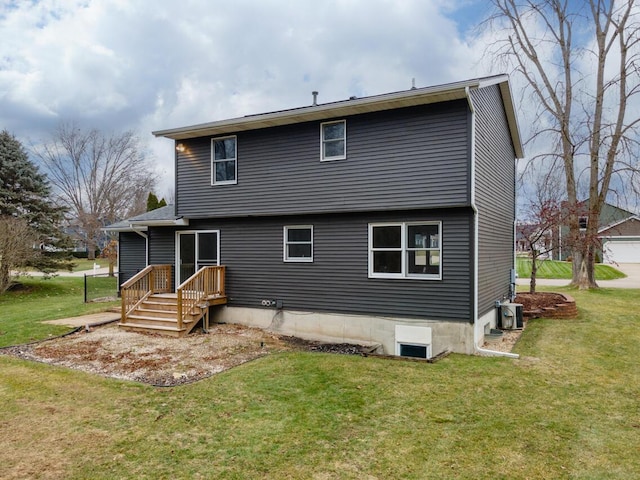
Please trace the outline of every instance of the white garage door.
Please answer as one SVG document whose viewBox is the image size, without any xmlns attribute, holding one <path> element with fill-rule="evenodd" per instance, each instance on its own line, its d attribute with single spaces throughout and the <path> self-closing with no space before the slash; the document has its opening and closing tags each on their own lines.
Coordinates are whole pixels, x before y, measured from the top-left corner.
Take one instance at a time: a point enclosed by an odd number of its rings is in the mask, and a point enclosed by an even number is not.
<svg viewBox="0 0 640 480">
<path fill-rule="evenodd" d="M 603 244 L 604 260 L 608 263 L 640 263 L 640 240 L 634 241 L 609 241 Z"/>
</svg>

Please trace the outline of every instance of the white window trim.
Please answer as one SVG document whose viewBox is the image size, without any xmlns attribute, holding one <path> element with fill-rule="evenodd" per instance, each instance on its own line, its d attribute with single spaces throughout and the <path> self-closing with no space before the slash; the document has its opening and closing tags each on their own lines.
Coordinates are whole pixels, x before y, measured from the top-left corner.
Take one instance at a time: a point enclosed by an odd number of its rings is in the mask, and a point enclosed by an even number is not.
<svg viewBox="0 0 640 480">
<path fill-rule="evenodd" d="M 369 224 L 368 239 L 368 278 L 407 279 L 432 280 L 442 280 L 443 260 L 442 246 L 443 244 L 442 221 L 413 221 L 411 222 L 393 222 L 373 223 Z M 414 274 L 408 273 L 408 251 L 413 250 L 407 247 L 407 228 L 414 225 L 437 225 L 439 234 L 439 244 L 438 248 L 417 249 L 431 251 L 437 250 L 439 253 L 439 274 Z M 373 253 L 373 227 L 401 226 L 401 273 L 382 273 L 373 271 L 374 266 Z M 398 248 L 379 248 L 374 251 L 398 251 Z"/>
<path fill-rule="evenodd" d="M 346 120 L 338 120 L 336 121 L 324 122 L 320 124 L 320 158 L 322 162 L 325 162 L 338 160 L 342 160 L 347 158 L 346 154 L 347 150 L 347 133 Z M 338 124 L 336 123 L 344 123 L 344 135 L 343 139 L 344 143 L 344 154 L 337 156 L 325 157 L 324 152 L 324 146 L 325 142 L 324 137 L 324 125 Z"/>
<path fill-rule="evenodd" d="M 289 226 L 284 226 L 283 231 L 283 261 L 289 263 L 312 263 L 314 256 L 314 232 L 313 225 L 291 225 Z M 288 257 L 288 245 L 297 244 L 302 244 L 306 245 L 310 243 L 311 249 L 311 257 Z M 288 231 L 291 229 L 309 229 L 311 234 L 311 238 L 310 242 L 288 242 Z"/>
<path fill-rule="evenodd" d="M 231 136 L 217 137 L 211 139 L 211 186 L 224 185 L 232 185 L 237 184 L 238 173 L 237 171 L 238 167 L 237 144 L 238 140 L 236 135 L 229 135 Z M 218 141 L 227 139 L 230 138 L 235 138 L 235 148 L 234 163 L 235 169 L 234 176 L 234 180 L 220 181 L 216 181 L 215 168 L 216 161 L 215 158 L 215 141 Z M 231 161 L 227 159 L 218 162 L 227 161 Z"/>
</svg>

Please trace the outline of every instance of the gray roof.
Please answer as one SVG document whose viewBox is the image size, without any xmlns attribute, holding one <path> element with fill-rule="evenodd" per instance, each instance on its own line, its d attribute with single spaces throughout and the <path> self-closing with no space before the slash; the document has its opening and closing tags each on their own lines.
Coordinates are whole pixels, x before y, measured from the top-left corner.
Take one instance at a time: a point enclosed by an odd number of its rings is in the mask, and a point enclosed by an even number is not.
<svg viewBox="0 0 640 480">
<path fill-rule="evenodd" d="M 508 75 L 497 75 L 458 82 L 385 94 L 346 100 L 254 115 L 171 129 L 152 131 L 153 135 L 177 140 L 217 135 L 323 119 L 392 109 L 469 98 L 469 90 L 498 84 L 502 98 L 516 157 L 520 158 L 524 156 Z"/>
<path fill-rule="evenodd" d="M 115 223 L 102 228 L 105 231 L 145 231 L 147 226 L 180 225 L 188 225 L 188 220 L 175 215 L 175 206 L 171 204 Z"/>
<path fill-rule="evenodd" d="M 175 220 L 178 218 L 175 214 L 175 207 L 172 203 L 168 205 L 130 218 L 126 222 L 135 222 L 153 220 Z"/>
</svg>

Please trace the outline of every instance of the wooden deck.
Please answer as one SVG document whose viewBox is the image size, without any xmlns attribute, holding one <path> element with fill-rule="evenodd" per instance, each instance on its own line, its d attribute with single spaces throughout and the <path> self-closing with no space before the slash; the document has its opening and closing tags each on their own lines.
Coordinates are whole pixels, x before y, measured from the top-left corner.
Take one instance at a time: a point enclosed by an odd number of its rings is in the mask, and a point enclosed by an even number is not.
<svg viewBox="0 0 640 480">
<path fill-rule="evenodd" d="M 224 288 L 225 266 L 204 267 L 177 288 L 177 292 L 171 292 L 169 288 L 171 276 L 171 266 L 167 265 L 150 266 L 121 286 L 122 308 L 120 327 L 130 331 L 148 332 L 178 337 L 186 335 L 192 331 L 194 327 L 202 321 L 204 329 L 208 327 L 209 307 L 228 303 Z"/>
</svg>

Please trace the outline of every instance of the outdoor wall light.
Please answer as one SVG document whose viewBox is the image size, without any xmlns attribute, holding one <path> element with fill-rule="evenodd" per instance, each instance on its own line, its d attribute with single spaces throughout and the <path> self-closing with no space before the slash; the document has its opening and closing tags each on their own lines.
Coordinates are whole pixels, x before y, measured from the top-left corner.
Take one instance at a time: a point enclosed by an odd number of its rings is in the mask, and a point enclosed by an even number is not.
<svg viewBox="0 0 640 480">
<path fill-rule="evenodd" d="M 186 148 L 184 144 L 182 143 L 178 143 L 176 146 L 176 151 L 180 153 L 181 153 L 185 152 Z"/>
</svg>

